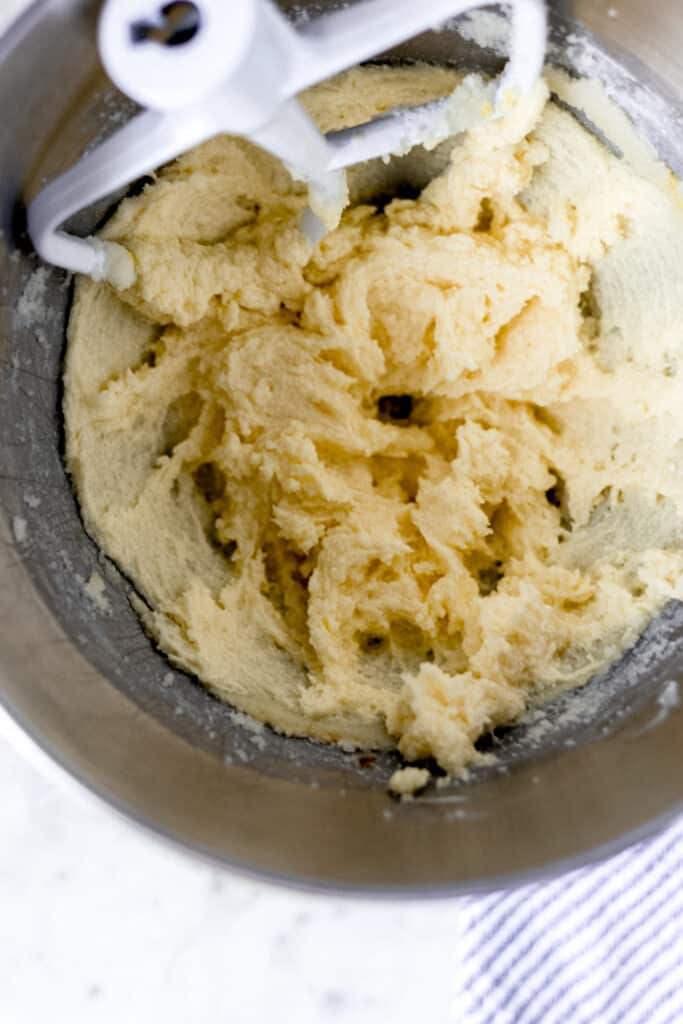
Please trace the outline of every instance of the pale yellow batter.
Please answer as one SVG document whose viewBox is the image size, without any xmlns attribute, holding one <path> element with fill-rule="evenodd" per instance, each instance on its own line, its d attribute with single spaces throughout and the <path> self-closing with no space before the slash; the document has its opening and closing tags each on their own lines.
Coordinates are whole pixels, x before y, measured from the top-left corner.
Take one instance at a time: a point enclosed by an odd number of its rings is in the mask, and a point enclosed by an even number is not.
<svg viewBox="0 0 683 1024">
<path fill-rule="evenodd" d="M 683 220 L 673 186 L 640 175 L 608 151 L 539 88 L 507 116 L 456 139 L 447 168 L 415 199 L 397 199 L 382 209 L 356 204 L 315 251 L 297 229 L 306 194 L 274 159 L 242 141 L 219 138 L 173 162 L 141 195 L 123 203 L 104 234 L 133 252 L 139 283 L 124 294 L 84 279 L 78 283 L 65 373 L 68 461 L 90 531 L 133 580 L 147 603 L 143 620 L 164 651 L 226 701 L 287 733 L 366 747 L 397 746 L 409 761 L 431 755 L 451 774 L 478 760 L 474 742 L 495 725 L 516 719 L 531 699 L 560 685 L 580 685 L 630 644 L 665 600 L 682 595 L 683 407 L 678 369 L 683 347 Z M 457 80 L 447 69 L 414 67 L 354 72 L 308 95 L 308 106 L 324 130 L 363 121 L 381 110 L 450 93 Z M 426 155 L 404 170 L 424 175 Z M 350 184 L 357 194 L 369 180 L 357 174 Z"/>
</svg>

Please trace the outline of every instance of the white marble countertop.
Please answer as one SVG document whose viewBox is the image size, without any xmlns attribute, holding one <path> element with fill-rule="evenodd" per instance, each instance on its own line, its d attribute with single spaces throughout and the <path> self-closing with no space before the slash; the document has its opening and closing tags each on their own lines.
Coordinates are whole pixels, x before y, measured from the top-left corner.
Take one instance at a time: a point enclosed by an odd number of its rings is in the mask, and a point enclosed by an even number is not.
<svg viewBox="0 0 683 1024">
<path fill-rule="evenodd" d="M 35 767 L 0 734 L 0 1023 L 33 1024 L 47 1019 L 72 1024 L 156 1024 L 257 1024 L 281 1018 L 301 1024 L 352 1021 L 356 1024 L 405 1024 L 420 1021 L 465 1023 L 458 994 L 458 937 L 462 915 L 458 902 L 377 904 L 304 895 L 249 882 L 185 857 L 140 832 L 76 787 L 62 787 Z M 28 1 L 0 0 L 0 33 Z"/>
<path fill-rule="evenodd" d="M 375 903 L 307 895 L 250 882 L 197 862 L 147 837 L 74 786 L 65 788 L 48 779 L 0 736 L 0 1020 L 5 1024 L 35 1024 L 46 1019 L 75 1024 L 136 1024 L 151 1021 L 169 1024 L 259 1024 L 282 1018 L 301 1024 L 351 1021 L 355 1024 L 465 1023 L 459 990 L 458 942 L 463 914 L 459 902 Z"/>
</svg>

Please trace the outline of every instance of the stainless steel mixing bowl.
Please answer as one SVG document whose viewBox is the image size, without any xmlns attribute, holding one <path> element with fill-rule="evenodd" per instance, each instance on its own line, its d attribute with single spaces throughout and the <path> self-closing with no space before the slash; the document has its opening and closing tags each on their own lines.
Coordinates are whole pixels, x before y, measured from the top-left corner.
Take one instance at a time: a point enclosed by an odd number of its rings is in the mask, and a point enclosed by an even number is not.
<svg viewBox="0 0 683 1024">
<path fill-rule="evenodd" d="M 184 846 L 233 867 L 299 885 L 392 894 L 454 893 L 495 888 L 587 862 L 661 829 L 682 808 L 683 712 L 677 705 L 677 681 L 683 678 L 683 608 L 672 604 L 631 656 L 580 695 L 555 701 L 544 720 L 508 731 L 495 740 L 500 762 L 463 783 L 428 792 L 414 803 L 396 804 L 387 795 L 384 783 L 397 761 L 390 755 L 364 757 L 277 736 L 256 737 L 190 678 L 172 669 L 148 642 L 128 601 L 129 584 L 101 560 L 85 532 L 63 467 L 60 370 L 71 291 L 61 271 L 40 269 L 24 230 L 24 202 L 46 178 L 68 167 L 93 140 L 106 136 L 132 109 L 110 88 L 98 65 L 94 38 L 98 4 L 92 0 L 44 0 L 33 7 L 0 44 L 0 228 L 0 554 L 0 702 L 32 738 L 76 778 L 131 818 Z M 576 47 L 576 30 L 557 9 L 553 16 L 554 60 L 576 63 L 609 79 L 620 100 L 679 173 L 683 170 L 683 64 L 683 13 L 677 0 L 616 0 L 617 18 L 605 2 L 578 0 L 572 12 L 604 47 L 604 52 Z M 420 37 L 391 55 L 496 67 L 500 59 L 449 30 Z M 86 596 L 83 584 L 95 570 L 105 579 L 110 612 L 104 614 Z M 107 211 L 104 206 L 78 218 L 76 230 L 90 231 Z"/>
</svg>

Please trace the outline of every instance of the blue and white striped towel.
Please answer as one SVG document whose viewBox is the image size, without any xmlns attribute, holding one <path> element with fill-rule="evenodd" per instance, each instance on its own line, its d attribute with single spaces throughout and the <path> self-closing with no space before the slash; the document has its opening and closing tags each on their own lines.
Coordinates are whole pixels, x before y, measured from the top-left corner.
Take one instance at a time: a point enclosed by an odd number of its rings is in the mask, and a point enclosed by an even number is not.
<svg viewBox="0 0 683 1024">
<path fill-rule="evenodd" d="M 537 884 L 504 893 L 465 900 L 464 955 L 458 1024 L 683 1024 L 683 821 L 655 840 L 644 843 L 596 867 L 580 870 L 547 883 Z"/>
</svg>

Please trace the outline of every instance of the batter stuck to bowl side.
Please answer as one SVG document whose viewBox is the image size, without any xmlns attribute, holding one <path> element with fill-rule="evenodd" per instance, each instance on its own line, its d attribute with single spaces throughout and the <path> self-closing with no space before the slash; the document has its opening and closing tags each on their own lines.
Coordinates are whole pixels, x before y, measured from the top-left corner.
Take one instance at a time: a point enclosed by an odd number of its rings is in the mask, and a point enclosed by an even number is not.
<svg viewBox="0 0 683 1024">
<path fill-rule="evenodd" d="M 541 85 L 506 115 L 405 160 L 402 173 L 427 187 L 384 203 L 352 202 L 339 225 L 315 249 L 298 228 L 307 193 L 274 158 L 238 139 L 219 137 L 165 167 L 140 194 L 123 202 L 102 234 L 133 253 L 139 282 L 123 294 L 89 280 L 79 280 L 69 330 L 65 405 L 68 462 L 89 531 L 135 583 L 144 600 L 143 622 L 164 652 L 223 700 L 288 734 L 362 747 L 398 747 L 408 761 L 433 756 L 450 775 L 481 759 L 475 741 L 557 687 L 581 685 L 629 646 L 668 599 L 683 596 L 683 405 L 678 374 L 683 345 L 683 218 L 677 182 L 652 158 L 638 166 L 612 153 Z M 308 93 L 304 102 L 324 131 L 361 122 L 395 105 L 418 103 L 452 91 L 459 77 L 446 68 L 417 66 L 356 70 Z M 373 169 L 350 173 L 351 197 L 369 194 Z"/>
</svg>

